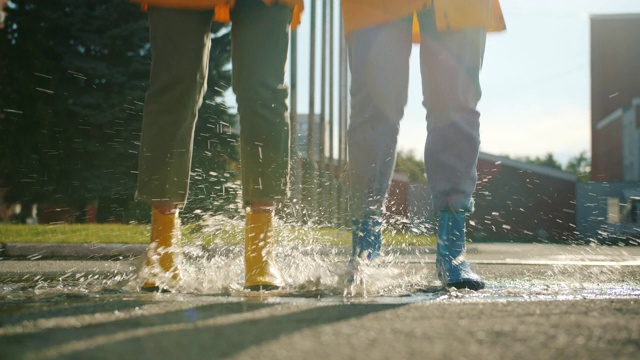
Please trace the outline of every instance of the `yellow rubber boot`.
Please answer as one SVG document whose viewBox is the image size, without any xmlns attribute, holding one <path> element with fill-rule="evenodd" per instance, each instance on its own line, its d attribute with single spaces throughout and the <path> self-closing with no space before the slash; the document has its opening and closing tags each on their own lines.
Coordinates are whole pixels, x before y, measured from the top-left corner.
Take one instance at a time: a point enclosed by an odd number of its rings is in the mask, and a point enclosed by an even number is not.
<svg viewBox="0 0 640 360">
<path fill-rule="evenodd" d="M 262 290 L 274 290 L 283 286 L 284 282 L 281 274 L 275 265 L 275 260 L 273 252 L 274 241 L 272 237 L 272 212 L 246 213 L 245 242 L 245 288 L 251 290 L 257 291 Z"/>
<path fill-rule="evenodd" d="M 142 275 L 145 280 L 141 290 L 148 291 L 167 291 L 176 286 L 179 279 L 179 274 L 175 259 L 180 236 L 178 210 L 176 209 L 169 213 L 164 213 L 152 206 L 151 235 L 151 240 L 147 250 L 147 254 Z"/>
</svg>

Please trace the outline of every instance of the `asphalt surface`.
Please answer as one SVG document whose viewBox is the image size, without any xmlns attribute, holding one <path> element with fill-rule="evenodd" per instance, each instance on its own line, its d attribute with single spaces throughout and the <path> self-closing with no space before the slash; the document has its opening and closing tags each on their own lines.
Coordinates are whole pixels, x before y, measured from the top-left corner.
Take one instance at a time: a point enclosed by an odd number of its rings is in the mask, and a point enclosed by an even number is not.
<svg viewBox="0 0 640 360">
<path fill-rule="evenodd" d="M 6 250 L 0 264 L 0 359 L 257 359 L 640 359 L 640 247 L 617 247 L 504 244 L 478 244 L 470 247 L 469 260 L 487 282 L 487 289 L 479 292 L 412 288 L 403 293 L 384 296 L 345 296 L 328 291 L 258 294 L 239 291 L 214 294 L 150 294 L 115 287 L 113 279 L 124 279 L 135 272 L 137 260 L 116 251 L 111 260 L 97 260 L 86 254 L 46 255 L 41 252 L 8 256 Z M 433 254 L 431 249 L 406 249 L 396 254 L 407 269 L 432 268 Z"/>
</svg>

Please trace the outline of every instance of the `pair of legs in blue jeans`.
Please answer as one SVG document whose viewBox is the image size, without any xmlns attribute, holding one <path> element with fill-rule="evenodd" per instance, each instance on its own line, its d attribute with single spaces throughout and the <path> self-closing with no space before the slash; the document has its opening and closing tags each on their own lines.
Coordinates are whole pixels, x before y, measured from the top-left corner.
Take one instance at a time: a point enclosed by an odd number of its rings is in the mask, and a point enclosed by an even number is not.
<svg viewBox="0 0 640 360">
<path fill-rule="evenodd" d="M 434 209 L 439 212 L 437 266 L 439 276 L 445 285 L 478 289 L 484 286 L 479 277 L 472 272 L 464 258 L 464 227 L 466 214 L 473 211 L 473 195 L 477 178 L 477 161 L 479 150 L 479 113 L 476 109 L 481 93 L 479 78 L 485 47 L 486 31 L 480 28 L 441 32 L 437 32 L 432 9 L 424 9 L 418 13 L 420 24 L 420 57 L 423 97 L 423 104 L 427 110 L 427 136 L 424 153 L 427 179 L 432 195 Z M 407 100 L 409 77 L 409 59 L 412 48 L 412 17 L 352 32 L 347 39 L 351 79 L 351 116 L 348 136 L 353 227 L 353 257 L 371 259 L 378 255 L 381 243 L 381 224 L 384 202 L 395 166 L 398 133 Z"/>
</svg>

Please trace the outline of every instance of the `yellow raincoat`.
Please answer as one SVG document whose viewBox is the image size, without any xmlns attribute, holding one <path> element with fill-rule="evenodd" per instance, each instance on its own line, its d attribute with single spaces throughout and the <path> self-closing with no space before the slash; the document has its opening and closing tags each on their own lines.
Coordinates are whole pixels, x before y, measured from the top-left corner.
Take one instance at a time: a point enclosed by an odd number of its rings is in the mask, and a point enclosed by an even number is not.
<svg viewBox="0 0 640 360">
<path fill-rule="evenodd" d="M 439 31 L 458 30 L 473 27 L 481 27 L 489 31 L 500 31 L 506 28 L 499 2 L 498 0 L 342 0 L 345 35 L 353 31 L 390 22 L 409 16 L 424 7 L 434 7 L 436 26 Z M 417 21 L 414 15 L 414 42 L 419 42 L 419 29 Z"/>
<path fill-rule="evenodd" d="M 150 6 L 154 6 L 176 8 L 200 10 L 215 9 L 214 16 L 214 20 L 220 22 L 230 22 L 230 10 L 234 5 L 236 0 L 131 0 L 132 2 L 141 4 L 145 10 Z M 270 5 L 277 3 L 288 5 L 293 9 L 291 26 L 294 30 L 301 21 L 301 15 L 304 8 L 304 4 L 303 0 L 262 0 L 265 4 Z"/>
</svg>

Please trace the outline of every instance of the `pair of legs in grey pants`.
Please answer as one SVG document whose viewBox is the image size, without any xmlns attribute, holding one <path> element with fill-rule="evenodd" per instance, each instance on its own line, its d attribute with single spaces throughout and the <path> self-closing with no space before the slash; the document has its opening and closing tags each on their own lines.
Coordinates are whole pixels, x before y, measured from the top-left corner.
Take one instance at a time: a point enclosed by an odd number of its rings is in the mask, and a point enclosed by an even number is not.
<svg viewBox="0 0 640 360">
<path fill-rule="evenodd" d="M 434 207 L 438 214 L 437 274 L 444 285 L 476 290 L 484 288 L 484 283 L 471 269 L 465 258 L 465 214 L 473 211 L 473 195 L 477 179 L 477 161 L 479 149 L 479 114 L 476 108 L 481 95 L 479 76 L 485 46 L 486 30 L 478 28 L 455 31 L 437 32 L 432 8 L 419 11 L 421 37 L 420 52 L 423 98 L 423 104 L 427 110 L 427 136 L 424 153 L 425 167 Z M 376 258 L 380 250 L 383 207 L 395 165 L 399 124 L 406 106 L 409 77 L 409 58 L 412 46 L 412 16 L 394 22 L 353 32 L 347 39 L 352 80 L 351 88 L 352 108 L 348 137 L 351 193 L 352 197 L 353 245 L 348 271 L 357 271 L 359 260 Z M 348 276 L 350 282 L 356 276 Z"/>
<path fill-rule="evenodd" d="M 419 13 L 421 33 L 420 57 L 423 97 L 423 104 L 427 110 L 427 135 L 424 156 L 428 181 L 432 193 L 434 210 L 463 211 L 469 212 L 473 210 L 472 196 L 477 178 L 476 167 L 479 148 L 479 114 L 476 107 L 481 95 L 479 76 L 484 50 L 486 34 L 484 29 L 476 28 L 459 31 L 437 32 L 432 9 L 425 9 Z M 384 202 L 395 166 L 397 138 L 407 99 L 409 76 L 409 58 L 412 47 L 411 38 L 411 17 L 390 23 L 357 31 L 347 37 L 351 78 L 351 120 L 348 134 L 351 192 L 353 197 L 352 212 L 355 219 L 381 215 Z"/>
<path fill-rule="evenodd" d="M 198 111 L 202 103 L 207 81 L 213 12 L 154 7 L 149 9 L 152 62 L 150 82 L 145 103 L 139 160 L 137 199 L 152 204 L 152 221 L 151 242 L 147 255 L 142 290 L 153 291 L 174 287 L 173 281 L 166 283 L 159 274 L 168 274 L 172 280 L 179 281 L 180 275 L 173 254 L 178 252 L 174 245 L 176 229 L 177 209 L 185 204 L 187 200 L 194 134 Z M 244 0 L 236 2 L 231 12 L 231 40 L 232 84 L 237 100 L 240 119 L 240 146 L 243 201 L 247 208 L 245 232 L 245 287 L 252 289 L 280 287 L 283 281 L 274 263 L 271 235 L 273 206 L 276 201 L 284 199 L 288 190 L 289 148 L 289 132 L 286 101 L 289 94 L 284 81 L 292 9 L 279 3 L 268 7 L 262 0 Z M 156 271 L 156 262 L 163 271 Z"/>
<path fill-rule="evenodd" d="M 139 160 L 137 199 L 150 203 L 185 204 L 187 197 L 195 126 L 198 110 L 202 103 L 207 81 L 213 12 L 150 7 L 149 14 L 152 61 L 150 81 L 145 103 Z M 237 1 L 232 11 L 232 64 L 233 88 L 237 99 L 241 130 L 241 151 L 243 196 L 246 204 L 253 201 L 268 202 L 284 198 L 287 190 L 289 134 L 286 100 L 289 92 L 284 83 L 291 9 L 283 5 L 266 6 L 261 0 Z"/>
</svg>

